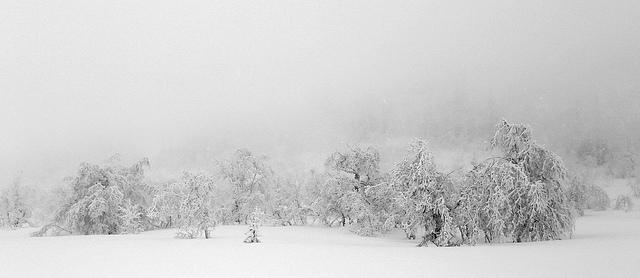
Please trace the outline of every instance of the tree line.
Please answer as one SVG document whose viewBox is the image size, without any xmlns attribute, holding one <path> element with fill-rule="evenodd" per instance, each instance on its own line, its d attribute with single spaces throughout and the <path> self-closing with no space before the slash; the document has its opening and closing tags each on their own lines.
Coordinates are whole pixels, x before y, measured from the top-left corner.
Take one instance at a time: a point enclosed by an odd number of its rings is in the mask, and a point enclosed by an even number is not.
<svg viewBox="0 0 640 278">
<path fill-rule="evenodd" d="M 150 185 L 145 178 L 145 171 L 150 165 L 146 158 L 128 167 L 113 163 L 102 165 L 83 163 L 74 177 L 68 180 L 68 190 L 58 198 L 55 217 L 32 235 L 37 236 L 68 234 L 113 234 L 134 233 L 154 229 L 177 228 L 177 238 L 213 237 L 215 225 L 250 224 L 255 235 L 258 223 L 272 225 L 292 225 L 323 224 L 329 226 L 345 226 L 358 235 L 371 236 L 401 228 L 408 239 L 417 240 L 419 245 L 453 246 L 483 242 L 515 242 L 553 240 L 570 237 L 574 228 L 574 218 L 586 208 L 600 204 L 598 190 L 585 185 L 569 173 L 560 157 L 536 142 L 527 125 L 510 123 L 503 120 L 497 124 L 489 146 L 500 155 L 472 164 L 470 172 L 456 171 L 446 173 L 439 171 L 428 143 L 420 138 L 411 142 L 404 157 L 388 173 L 380 170 L 380 155 L 374 147 L 355 147 L 328 155 L 323 172 L 312 171 L 303 177 L 291 178 L 274 172 L 266 159 L 245 149 L 238 150 L 229 158 L 218 163 L 212 174 L 184 172 L 176 181 Z M 2 194 L 2 225 L 17 226 L 28 221 L 30 208 L 19 202 L 21 193 Z"/>
</svg>

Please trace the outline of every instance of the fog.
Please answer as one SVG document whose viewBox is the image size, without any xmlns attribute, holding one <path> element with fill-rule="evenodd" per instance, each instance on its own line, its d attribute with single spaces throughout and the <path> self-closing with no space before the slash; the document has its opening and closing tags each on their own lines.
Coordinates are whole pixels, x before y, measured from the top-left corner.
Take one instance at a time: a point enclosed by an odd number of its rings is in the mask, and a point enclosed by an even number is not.
<svg viewBox="0 0 640 278">
<path fill-rule="evenodd" d="M 84 161 L 98 162 L 118 152 L 129 159 L 150 157 L 152 168 L 158 172 L 208 168 L 214 159 L 242 146 L 304 169 L 319 166 L 327 153 L 350 144 L 386 142 L 421 136 L 449 149 L 480 143 L 490 135 L 492 126 L 501 118 L 532 124 L 537 139 L 562 154 L 583 139 L 605 140 L 619 147 L 640 141 L 640 2 L 636 1 L 442 1 L 213 1 L 209 0 L 191 1 L 14 1 L 0 0 L 0 183 L 9 182 L 18 175 L 33 183 L 46 184 L 59 182 Z"/>
</svg>

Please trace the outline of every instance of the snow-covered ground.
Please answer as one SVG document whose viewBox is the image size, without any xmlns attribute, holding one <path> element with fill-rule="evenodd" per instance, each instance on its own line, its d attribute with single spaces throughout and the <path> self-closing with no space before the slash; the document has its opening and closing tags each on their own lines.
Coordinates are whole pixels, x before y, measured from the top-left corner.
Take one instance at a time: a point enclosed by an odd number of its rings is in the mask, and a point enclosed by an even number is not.
<svg viewBox="0 0 640 278">
<path fill-rule="evenodd" d="M 602 212 L 587 211 L 586 216 L 577 219 L 574 237 L 569 240 L 530 243 L 481 245 L 444 248 L 431 247 L 417 248 L 414 241 L 405 240 L 400 232 L 381 237 L 361 237 L 341 228 L 309 227 L 262 227 L 262 242 L 258 244 L 242 244 L 246 226 L 222 226 L 215 229 L 213 239 L 184 240 L 174 238 L 175 230 L 152 231 L 134 235 L 102 236 L 72 236 L 33 238 L 28 235 L 34 229 L 0 230 L 0 277 L 199 277 L 429 277 L 640 277 L 640 201 L 635 197 L 636 208 L 630 213 L 610 210 Z M 614 199 L 617 191 L 624 191 L 623 184 L 604 187 Z"/>
<path fill-rule="evenodd" d="M 360 237 L 342 229 L 315 227 L 263 227 L 263 244 L 242 244 L 244 226 L 224 226 L 216 228 L 214 239 L 182 240 L 173 238 L 174 231 L 168 230 L 147 232 L 135 235 L 101 236 L 76 236 L 32 238 L 27 235 L 32 230 L 0 231 L 0 277 L 261 277 L 640 277 L 640 214 L 636 211 L 628 213 L 608 211 L 604 212 L 588 212 L 587 216 L 578 219 L 574 238 L 570 240 L 532 243 L 487 245 L 440 248 L 433 247 L 417 248 L 415 242 L 402 239 L 402 235 L 396 234 L 375 238 Z"/>
</svg>

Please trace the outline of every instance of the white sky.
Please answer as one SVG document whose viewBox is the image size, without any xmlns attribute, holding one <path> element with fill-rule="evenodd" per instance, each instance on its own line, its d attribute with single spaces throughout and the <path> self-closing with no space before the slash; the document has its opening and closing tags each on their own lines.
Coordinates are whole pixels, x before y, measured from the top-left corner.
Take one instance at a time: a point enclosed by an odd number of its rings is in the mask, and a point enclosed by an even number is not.
<svg viewBox="0 0 640 278">
<path fill-rule="evenodd" d="M 337 144 L 357 140 L 344 131 L 368 113 L 406 123 L 413 115 L 435 115 L 451 92 L 462 92 L 462 98 L 480 103 L 490 97 L 498 106 L 491 113 L 550 126 L 560 117 L 578 122 L 587 119 L 587 125 L 623 127 L 640 121 L 640 1 L 424 1 L 346 1 L 330 0 L 252 1 L 214 0 L 184 1 L 100 1 L 86 0 L 0 1 L 0 182 L 11 181 L 18 171 L 35 180 L 58 180 L 84 160 L 98 161 L 116 152 L 133 157 L 149 156 L 161 165 L 182 152 L 198 153 L 204 145 L 215 149 L 249 146 L 267 153 L 273 149 L 294 152 L 341 147 Z M 541 101 L 545 116 L 519 110 L 531 106 L 532 102 Z M 439 121 L 460 121 L 456 118 L 433 119 Z M 428 107 L 437 112 L 421 112 Z M 591 117 L 573 115 L 604 115 Z"/>
</svg>

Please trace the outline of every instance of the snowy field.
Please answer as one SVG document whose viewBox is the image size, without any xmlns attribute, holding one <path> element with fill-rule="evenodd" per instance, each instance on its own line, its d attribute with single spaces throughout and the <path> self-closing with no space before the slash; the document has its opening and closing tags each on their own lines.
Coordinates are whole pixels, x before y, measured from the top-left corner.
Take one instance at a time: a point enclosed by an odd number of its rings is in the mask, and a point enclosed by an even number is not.
<svg viewBox="0 0 640 278">
<path fill-rule="evenodd" d="M 374 238 L 361 237 L 339 228 L 309 227 L 263 227 L 261 244 L 242 244 L 245 226 L 222 226 L 215 229 L 214 239 L 182 240 L 173 238 L 174 230 L 152 231 L 134 235 L 98 236 L 73 236 L 32 238 L 28 235 L 34 229 L 0 230 L 0 277 L 242 277 L 640 277 L 640 214 L 637 210 L 629 213 L 609 210 L 604 212 L 590 212 L 577 220 L 576 231 L 573 240 L 515 244 L 500 244 L 443 248 L 429 247 L 417 248 L 414 241 L 405 240 L 400 233 Z"/>
</svg>

